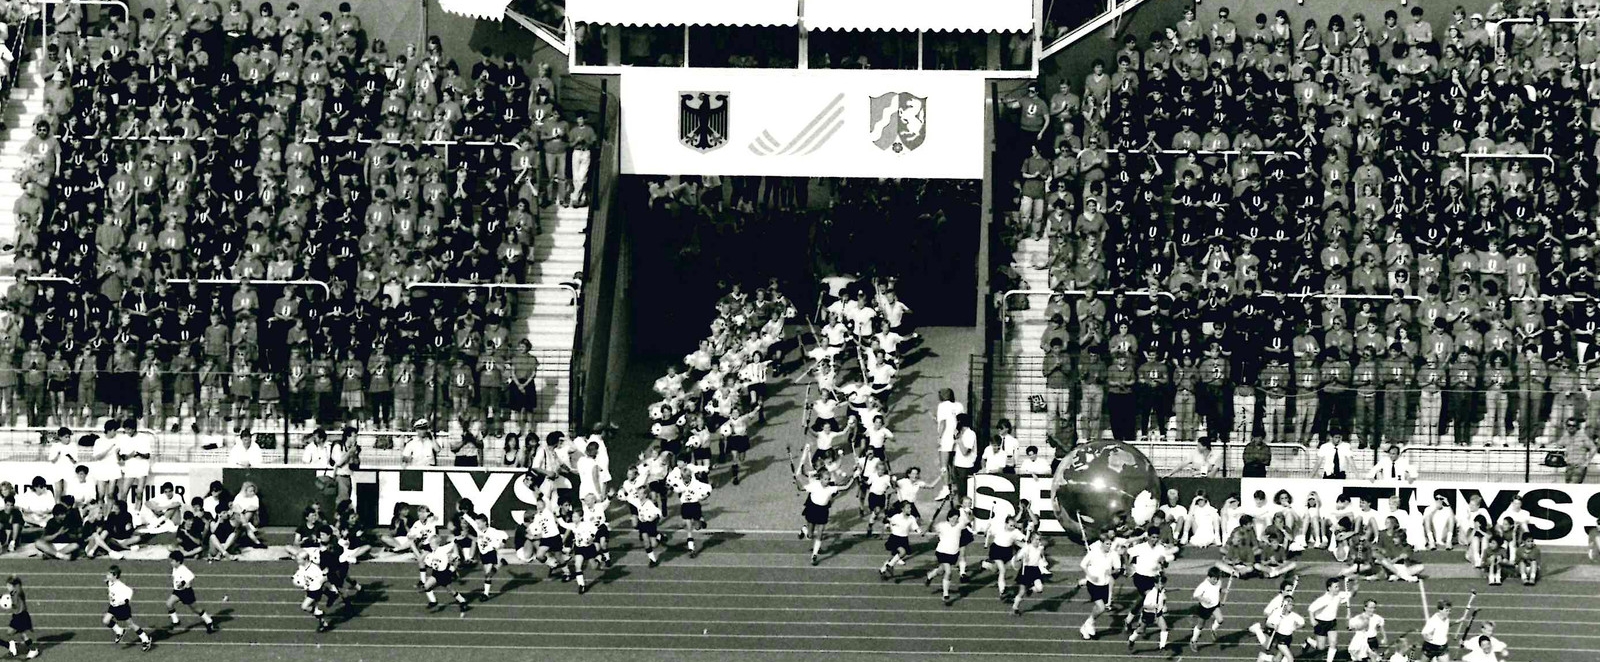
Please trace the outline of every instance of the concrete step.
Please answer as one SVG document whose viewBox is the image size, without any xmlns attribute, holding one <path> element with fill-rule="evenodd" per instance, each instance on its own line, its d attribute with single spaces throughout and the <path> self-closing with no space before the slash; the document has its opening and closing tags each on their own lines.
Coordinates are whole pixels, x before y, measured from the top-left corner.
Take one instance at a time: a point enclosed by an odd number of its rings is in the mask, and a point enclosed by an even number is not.
<svg viewBox="0 0 1600 662">
<path fill-rule="evenodd" d="M 527 274 L 529 281 L 543 283 L 557 283 L 571 278 L 584 269 L 582 261 L 554 260 L 544 260 L 531 263 Z"/>
<path fill-rule="evenodd" d="M 537 236 L 534 241 L 534 249 L 552 248 L 563 249 L 575 249 L 581 253 L 586 245 L 586 235 L 578 233 L 546 233 Z M 0 161 L 0 172 L 4 172 L 4 163 Z"/>
</svg>

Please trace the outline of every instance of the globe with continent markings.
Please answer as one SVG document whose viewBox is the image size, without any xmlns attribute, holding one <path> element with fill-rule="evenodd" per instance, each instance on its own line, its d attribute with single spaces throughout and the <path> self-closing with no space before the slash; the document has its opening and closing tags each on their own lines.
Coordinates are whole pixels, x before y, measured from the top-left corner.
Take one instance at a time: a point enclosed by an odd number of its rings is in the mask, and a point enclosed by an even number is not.
<svg viewBox="0 0 1600 662">
<path fill-rule="evenodd" d="M 1152 463 L 1140 450 L 1128 444 L 1113 440 L 1101 440 L 1078 445 L 1060 461 L 1054 476 L 1052 489 L 1056 516 L 1069 537 L 1077 541 L 1092 540 L 1121 516 L 1137 521 L 1150 517 L 1144 510 L 1153 510 L 1160 492 L 1159 477 Z"/>
</svg>

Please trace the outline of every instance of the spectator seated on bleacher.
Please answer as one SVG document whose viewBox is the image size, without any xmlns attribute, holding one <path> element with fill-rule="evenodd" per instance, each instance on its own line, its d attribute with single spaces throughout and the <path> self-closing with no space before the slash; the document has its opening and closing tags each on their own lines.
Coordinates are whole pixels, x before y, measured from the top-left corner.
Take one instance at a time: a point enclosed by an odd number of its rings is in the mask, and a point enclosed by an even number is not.
<svg viewBox="0 0 1600 662">
<path fill-rule="evenodd" d="M 547 67 L 530 77 L 514 55 L 485 52 L 467 75 L 444 55 L 439 37 L 393 49 L 368 37 L 349 3 L 312 17 L 291 1 L 280 10 L 266 2 L 256 11 L 204 1 L 162 15 L 150 8 L 131 23 L 116 15 L 89 26 L 73 5 L 63 5 L 40 63 L 46 110 L 26 148 L 25 195 L 18 203 L 17 284 L 6 303 L 11 325 L 0 344 L 0 372 L 21 389 L 0 388 L 0 423 L 91 425 L 100 416 L 141 416 L 150 428 L 221 432 L 224 420 L 366 421 L 383 429 L 411 419 L 411 407 L 435 407 L 447 417 L 473 412 L 500 423 L 531 424 L 531 402 L 493 402 L 509 376 L 532 372 L 531 359 L 510 351 L 506 326 L 515 316 L 503 291 L 461 298 L 416 296 L 405 287 L 411 281 L 526 282 L 533 277 L 538 208 L 584 203 L 589 151 L 599 140 L 581 115 L 563 120 Z M 321 286 L 184 286 L 177 279 L 320 281 Z M 462 140 L 486 142 L 476 146 L 438 144 Z"/>
<path fill-rule="evenodd" d="M 1263 433 L 1271 443 L 1311 444 L 1330 435 L 1347 436 L 1359 449 L 1416 443 L 1467 447 L 1558 444 L 1559 422 L 1575 417 L 1588 438 L 1600 437 L 1600 398 L 1583 397 L 1595 383 L 1600 305 L 1595 304 L 1597 179 L 1588 174 L 1600 153 L 1600 109 L 1591 101 L 1600 84 L 1581 75 L 1600 62 L 1590 24 L 1551 23 L 1542 6 L 1508 3 L 1503 11 L 1539 20 L 1488 33 L 1483 18 L 1459 12 L 1437 28 L 1418 6 L 1373 17 L 1338 15 L 1295 31 L 1289 9 L 1257 17 L 1254 30 L 1236 27 L 1224 6 L 1212 22 L 1192 17 L 1142 43 L 1131 35 L 1111 63 L 1095 62 L 1085 80 L 1029 85 L 1011 100 L 1018 122 L 1000 159 L 1019 175 L 1011 246 L 1018 252 L 995 286 L 1118 291 L 1053 297 L 1044 312 L 1006 300 L 1014 330 L 1044 328 L 1040 349 L 1063 343 L 1071 406 L 1057 417 L 1082 434 L 1083 418 L 1134 421 L 1136 402 L 1177 418 L 1173 399 L 1184 391 L 1183 357 L 1204 355 L 1195 402 L 1200 423 L 1224 444 Z M 1109 411 L 1082 409 L 1080 370 L 1091 350 L 1135 357 L 1143 399 L 1108 398 Z M 1113 427 L 1118 437 L 1139 434 L 1133 426 Z M 1058 89 L 1047 103 L 1038 91 Z"/>
</svg>

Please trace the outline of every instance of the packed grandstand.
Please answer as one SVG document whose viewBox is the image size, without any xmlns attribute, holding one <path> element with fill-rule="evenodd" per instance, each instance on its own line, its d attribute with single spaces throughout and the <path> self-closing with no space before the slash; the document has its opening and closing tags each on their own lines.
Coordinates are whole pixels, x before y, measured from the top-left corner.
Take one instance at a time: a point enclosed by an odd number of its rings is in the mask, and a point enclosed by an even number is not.
<svg viewBox="0 0 1600 662">
<path fill-rule="evenodd" d="M 1600 440 L 1599 249 L 1600 20 L 1584 2 L 1243 4 L 1135 0 L 1088 8 L 1005 0 L 977 18 L 955 0 L 726 2 L 428 0 L 418 9 L 349 2 L 0 3 L 6 141 L 0 154 L 0 522 L 13 656 L 83 642 L 34 640 L 21 576 L 38 572 L 22 558 L 127 560 L 106 573 L 106 627 L 150 646 L 190 643 L 184 630 L 149 636 L 129 612 L 133 593 L 172 573 L 171 623 L 183 603 L 229 646 L 232 628 L 293 646 L 311 625 L 334 646 L 455 645 L 455 630 L 393 611 L 405 629 L 368 631 L 365 611 L 398 610 L 413 577 L 429 608 L 508 609 L 471 649 L 554 630 L 539 646 L 595 652 L 612 636 L 727 656 L 812 650 L 843 655 L 978 653 L 958 637 L 918 628 L 1012 627 L 1013 620 L 963 623 L 975 586 L 993 581 L 1009 615 L 1062 611 L 1066 630 L 1007 642 L 1045 657 L 1112 617 L 1133 651 L 1147 634 L 1212 654 L 1260 643 L 1260 659 L 1447 660 L 1504 661 L 1506 644 L 1477 623 L 1468 581 L 1543 583 L 1546 547 L 1581 592 L 1600 540 L 1587 479 Z M 188 560 L 294 562 L 293 600 L 198 605 Z M 1589 634 L 1539 647 L 1536 621 L 1509 619 L 1520 647 L 1557 660 L 1592 654 Z M 521 612 L 556 608 L 553 579 L 616 611 L 612 620 Z M 85 588 L 29 578 L 43 626 L 87 619 L 48 596 Z M 1239 600 L 1268 603 L 1257 625 L 1217 635 L 1235 579 Z M 904 579 L 943 598 L 943 612 L 884 608 Z M 252 576 L 206 572 L 201 587 L 272 593 Z M 1168 640 L 1168 580 L 1196 607 Z M 869 581 L 811 592 L 820 570 L 867 571 Z M 1349 607 L 1364 579 L 1394 624 L 1393 647 L 1376 605 Z M 756 569 L 748 582 L 690 571 Z M 1297 587 L 1315 624 L 1294 614 Z M 1494 608 L 1531 612 L 1500 593 Z"/>
</svg>

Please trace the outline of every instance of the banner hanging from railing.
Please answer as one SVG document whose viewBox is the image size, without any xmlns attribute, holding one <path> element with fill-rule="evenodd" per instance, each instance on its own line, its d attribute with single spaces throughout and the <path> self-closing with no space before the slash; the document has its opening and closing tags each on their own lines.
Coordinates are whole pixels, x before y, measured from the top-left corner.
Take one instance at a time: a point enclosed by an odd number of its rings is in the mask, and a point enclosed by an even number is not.
<svg viewBox="0 0 1600 662">
<path fill-rule="evenodd" d="M 1370 514 L 1360 514 L 1381 524 L 1396 513 L 1412 544 L 1424 542 L 1424 526 L 1460 526 L 1470 515 L 1472 496 L 1480 497 L 1491 521 L 1497 522 L 1512 512 L 1513 500 L 1520 499 L 1521 510 L 1525 511 L 1529 537 L 1542 544 L 1565 546 L 1584 546 L 1600 518 L 1600 486 L 1577 484 L 1450 482 L 1389 483 L 1349 480 L 1326 480 L 1247 478 L 1241 482 L 1242 503 L 1252 504 L 1255 491 L 1263 491 L 1270 504 L 1279 491 L 1288 492 L 1296 506 L 1303 506 L 1308 495 L 1316 493 L 1323 506 L 1323 516 L 1334 517 L 1339 497 L 1349 497 L 1352 511 L 1360 513 L 1356 500 L 1364 500 L 1371 507 Z M 1435 507 L 1441 497 L 1447 509 Z"/>
<path fill-rule="evenodd" d="M 982 179 L 985 90 L 982 76 L 922 71 L 818 70 L 795 72 L 650 68 L 622 73 L 622 173 L 645 175 L 731 175 Z"/>
</svg>

